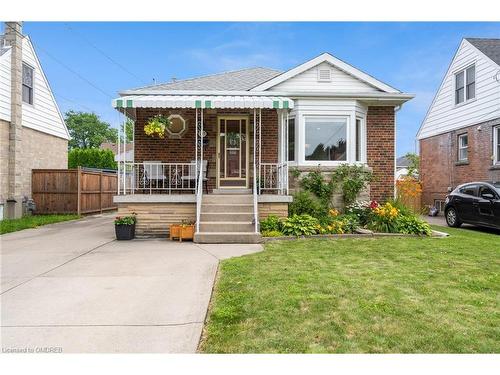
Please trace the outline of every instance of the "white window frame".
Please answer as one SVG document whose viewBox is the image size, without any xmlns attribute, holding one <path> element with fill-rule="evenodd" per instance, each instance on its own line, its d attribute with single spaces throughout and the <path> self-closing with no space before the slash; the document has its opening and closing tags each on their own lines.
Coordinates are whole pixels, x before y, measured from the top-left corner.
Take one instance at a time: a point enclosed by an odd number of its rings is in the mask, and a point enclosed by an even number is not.
<svg viewBox="0 0 500 375">
<path fill-rule="evenodd" d="M 354 152 L 354 156 L 353 163 L 360 164 L 366 164 L 367 157 L 366 153 L 367 149 L 366 138 L 367 140 L 366 130 L 367 132 L 366 125 L 366 119 L 360 115 L 356 115 L 353 129 L 354 135 L 353 140 L 354 138 L 353 148 Z M 360 127 L 361 133 L 359 138 L 360 148 L 360 160 L 356 160 L 356 141 L 357 123 L 358 119 L 360 122 Z"/>
<path fill-rule="evenodd" d="M 493 164 L 496 165 L 500 165 L 500 149 L 499 151 L 500 145 L 499 137 L 500 135 L 500 125 L 498 125 L 493 127 Z"/>
<path fill-rule="evenodd" d="M 461 106 L 476 100 L 477 94 L 477 72 L 475 60 L 474 62 L 466 65 L 466 66 L 455 71 L 453 75 L 453 102 L 455 107 Z M 474 82 L 475 88 L 474 93 L 474 97 L 467 99 L 467 71 L 470 67 L 474 66 Z M 465 74 L 464 75 L 463 97 L 463 101 L 459 103 L 456 102 L 456 93 L 457 89 L 456 80 L 457 75 L 461 73 Z"/>
<path fill-rule="evenodd" d="M 457 161 L 460 162 L 466 162 L 469 160 L 468 157 L 469 153 L 468 152 L 469 145 L 468 138 L 468 133 L 462 133 L 457 136 Z M 461 150 L 465 150 L 464 149 L 466 150 L 466 154 L 467 154 L 466 158 L 460 158 Z M 467 146 L 462 146 L 462 142 L 460 141 L 465 137 L 467 137 Z"/>
<path fill-rule="evenodd" d="M 36 72 L 34 67 L 30 64 L 23 61 L 22 62 L 23 67 L 24 65 L 31 69 L 32 71 L 32 88 L 31 86 L 32 92 L 32 103 L 26 102 L 21 98 L 22 100 L 22 104 L 24 104 L 33 107 L 35 106 L 35 86 Z M 22 89 L 24 85 L 23 82 L 23 76 L 21 73 L 21 97 L 22 95 Z"/>
<path fill-rule="evenodd" d="M 305 113 L 301 116 L 300 123 L 300 146 L 300 164 L 306 166 L 336 166 L 347 163 L 352 163 L 353 161 L 351 155 L 352 154 L 351 133 L 350 127 L 351 127 L 351 114 L 342 115 L 338 115 L 328 114 L 323 115 L 315 114 Z M 306 123 L 307 119 L 315 119 L 313 118 L 329 119 L 346 120 L 346 160 L 333 161 L 325 160 L 317 160 L 319 161 L 307 160 L 305 158 L 305 131 Z"/>
</svg>

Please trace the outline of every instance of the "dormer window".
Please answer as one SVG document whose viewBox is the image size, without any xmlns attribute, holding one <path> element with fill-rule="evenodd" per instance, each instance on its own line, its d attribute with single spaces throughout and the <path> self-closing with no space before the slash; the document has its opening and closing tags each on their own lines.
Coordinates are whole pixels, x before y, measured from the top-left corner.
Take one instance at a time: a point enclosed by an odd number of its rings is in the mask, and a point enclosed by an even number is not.
<svg viewBox="0 0 500 375">
<path fill-rule="evenodd" d="M 331 82 L 331 69 L 327 68 L 319 68 L 318 71 L 318 81 L 321 82 Z"/>
<path fill-rule="evenodd" d="M 475 98 L 475 65 L 472 65 L 456 73 L 455 74 L 455 105 L 457 105 Z"/>
</svg>

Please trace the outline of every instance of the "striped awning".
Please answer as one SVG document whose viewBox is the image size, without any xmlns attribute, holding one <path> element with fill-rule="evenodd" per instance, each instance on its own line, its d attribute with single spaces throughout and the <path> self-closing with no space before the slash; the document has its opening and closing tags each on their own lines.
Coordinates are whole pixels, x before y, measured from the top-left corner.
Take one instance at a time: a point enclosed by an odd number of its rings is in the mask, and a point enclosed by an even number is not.
<svg viewBox="0 0 500 375">
<path fill-rule="evenodd" d="M 115 99 L 111 102 L 114 108 L 206 108 L 219 109 L 230 108 L 265 109 L 292 109 L 294 105 L 293 100 L 285 97 L 265 96 L 193 96 L 171 95 L 147 95 L 143 96 L 126 96 Z"/>
</svg>

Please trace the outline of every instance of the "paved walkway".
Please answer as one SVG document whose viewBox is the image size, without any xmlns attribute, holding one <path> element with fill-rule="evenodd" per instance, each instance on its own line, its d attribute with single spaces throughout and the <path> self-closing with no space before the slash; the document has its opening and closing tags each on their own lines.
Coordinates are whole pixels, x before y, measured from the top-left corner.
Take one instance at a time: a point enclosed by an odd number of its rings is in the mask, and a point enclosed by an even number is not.
<svg viewBox="0 0 500 375">
<path fill-rule="evenodd" d="M 56 347 L 65 352 L 168 352 L 196 352 L 211 294 L 219 260 L 260 251 L 261 245 L 199 245 L 187 242 L 181 244 L 161 239 L 153 240 L 114 241 L 113 216 L 105 215 L 72 222 L 61 223 L 0 236 L 1 254 L 1 345 L 4 352 L 14 349 L 34 349 L 44 347 Z"/>
</svg>

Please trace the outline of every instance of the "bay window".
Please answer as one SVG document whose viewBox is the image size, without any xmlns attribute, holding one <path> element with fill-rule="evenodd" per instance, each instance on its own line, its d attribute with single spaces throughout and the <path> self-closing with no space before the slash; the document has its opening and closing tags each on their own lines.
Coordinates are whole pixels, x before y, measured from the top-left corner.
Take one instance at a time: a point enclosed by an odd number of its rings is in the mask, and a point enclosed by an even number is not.
<svg viewBox="0 0 500 375">
<path fill-rule="evenodd" d="M 304 155 L 306 161 L 347 161 L 347 118 L 343 117 L 323 116 L 305 117 L 305 124 L 304 128 L 305 132 Z"/>
</svg>

